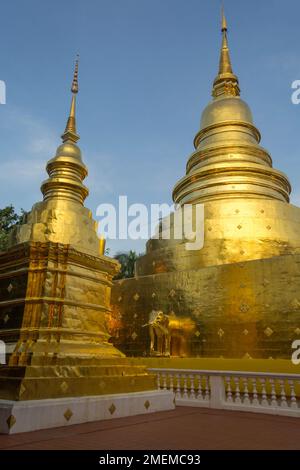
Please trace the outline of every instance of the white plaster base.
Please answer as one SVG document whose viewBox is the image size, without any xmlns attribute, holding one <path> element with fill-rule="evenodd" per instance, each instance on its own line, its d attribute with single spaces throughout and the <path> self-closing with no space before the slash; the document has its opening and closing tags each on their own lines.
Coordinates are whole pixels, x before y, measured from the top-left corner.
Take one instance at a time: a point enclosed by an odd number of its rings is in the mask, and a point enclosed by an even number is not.
<svg viewBox="0 0 300 470">
<path fill-rule="evenodd" d="M 118 394 L 98 396 L 65 398 L 25 401 L 16 401 L 0 400 L 0 433 L 5 434 L 12 434 L 56 427 L 67 426 L 94 421 L 138 415 L 174 409 L 174 394 L 171 392 L 158 390 L 154 391 L 138 392 L 127 394 Z"/>
</svg>

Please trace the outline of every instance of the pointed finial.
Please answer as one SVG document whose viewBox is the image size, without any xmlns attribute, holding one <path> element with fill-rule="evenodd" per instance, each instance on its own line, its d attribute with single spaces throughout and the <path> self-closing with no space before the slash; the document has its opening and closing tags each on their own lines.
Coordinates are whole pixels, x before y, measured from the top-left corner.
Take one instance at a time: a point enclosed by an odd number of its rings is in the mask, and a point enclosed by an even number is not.
<svg viewBox="0 0 300 470">
<path fill-rule="evenodd" d="M 71 141 L 75 143 L 79 140 L 79 136 L 76 131 L 76 95 L 78 92 L 78 69 L 79 57 L 77 54 L 77 58 L 75 62 L 75 67 L 74 72 L 71 89 L 72 94 L 72 98 L 70 111 L 65 131 L 62 137 L 63 142 L 66 142 L 67 140 Z"/>
<path fill-rule="evenodd" d="M 79 58 L 79 54 L 77 54 L 77 58 L 75 62 L 75 66 L 73 78 L 72 84 L 71 91 L 73 94 L 77 94 L 78 92 L 78 70 Z"/>
<path fill-rule="evenodd" d="M 232 73 L 232 70 L 230 57 L 227 38 L 227 31 L 228 31 L 226 18 L 224 12 L 224 7 L 222 6 L 221 14 L 222 28 L 221 27 L 222 35 L 222 46 L 220 60 L 219 70 L 219 74 L 228 73 Z"/>
<path fill-rule="evenodd" d="M 217 76 L 214 82 L 213 90 L 212 94 L 214 98 L 217 98 L 225 95 L 230 96 L 239 96 L 240 93 L 238 81 L 237 77 L 234 74 L 232 68 L 229 49 L 228 45 L 227 34 L 228 28 L 223 6 L 222 4 L 221 15 L 221 20 L 222 42 L 219 65 L 219 71 Z"/>
<path fill-rule="evenodd" d="M 222 3 L 221 11 L 222 21 L 222 27 L 221 31 L 223 32 L 225 31 L 226 33 L 228 29 L 227 27 L 227 23 L 224 11 L 224 7 Z"/>
</svg>

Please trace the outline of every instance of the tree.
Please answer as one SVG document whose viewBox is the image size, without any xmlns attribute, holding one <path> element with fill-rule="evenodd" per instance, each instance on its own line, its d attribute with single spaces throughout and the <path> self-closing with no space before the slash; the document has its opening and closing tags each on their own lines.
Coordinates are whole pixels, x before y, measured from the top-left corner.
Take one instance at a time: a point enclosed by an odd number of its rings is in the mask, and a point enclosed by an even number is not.
<svg viewBox="0 0 300 470">
<path fill-rule="evenodd" d="M 9 235 L 12 229 L 16 224 L 20 224 L 23 218 L 25 212 L 22 208 L 20 216 L 16 213 L 14 207 L 11 205 L 0 210 L 0 251 L 3 251 L 7 249 Z"/>
<path fill-rule="evenodd" d="M 135 264 L 136 260 L 142 255 L 137 255 L 135 251 L 130 250 L 130 252 L 128 253 L 120 253 L 116 254 L 114 258 L 119 261 L 120 265 L 121 263 L 121 268 L 119 273 L 118 274 L 115 278 L 116 279 L 121 279 L 130 278 L 134 277 L 135 271 Z"/>
</svg>

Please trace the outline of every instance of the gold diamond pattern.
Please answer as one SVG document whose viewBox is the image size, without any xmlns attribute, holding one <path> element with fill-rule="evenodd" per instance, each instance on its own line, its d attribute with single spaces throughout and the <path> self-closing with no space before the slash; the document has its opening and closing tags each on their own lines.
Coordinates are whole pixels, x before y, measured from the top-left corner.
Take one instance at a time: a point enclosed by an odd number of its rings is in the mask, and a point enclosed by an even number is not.
<svg viewBox="0 0 300 470">
<path fill-rule="evenodd" d="M 270 328 L 269 327 L 264 330 L 264 334 L 268 337 L 271 337 L 273 335 L 274 331 Z"/>
<path fill-rule="evenodd" d="M 242 228 L 241 224 L 240 226 L 239 224 L 237 227 L 238 230 L 241 230 Z"/>
<path fill-rule="evenodd" d="M 114 414 L 116 410 L 116 406 L 114 404 L 113 402 L 109 408 L 109 411 L 112 416 Z"/>
<path fill-rule="evenodd" d="M 64 416 L 67 421 L 69 421 L 73 415 L 73 413 L 69 408 L 65 411 Z"/>
<path fill-rule="evenodd" d="M 133 332 L 131 336 L 131 337 L 133 340 L 134 342 L 136 340 L 137 336 L 138 336 L 136 332 Z"/>
<path fill-rule="evenodd" d="M 119 302 L 123 301 L 122 300 L 122 296 L 119 296 L 118 301 Z"/>
<path fill-rule="evenodd" d="M 153 291 L 152 296 L 153 299 L 154 297 L 155 299 L 156 295 Z"/>
<path fill-rule="evenodd" d="M 252 359 L 251 355 L 248 353 L 247 352 L 244 356 L 244 359 L 250 359 L 248 360 Z"/>
<path fill-rule="evenodd" d="M 8 322 L 9 318 L 10 318 L 8 314 L 7 313 L 3 319 L 4 324 L 6 324 Z"/>
<path fill-rule="evenodd" d="M 14 415 L 10 415 L 6 421 L 9 429 L 10 429 L 14 426 L 16 422 L 16 417 L 15 419 Z"/>
<path fill-rule="evenodd" d="M 13 289 L 13 287 L 12 283 L 10 283 L 7 288 L 7 290 L 10 294 Z"/>
<path fill-rule="evenodd" d="M 140 297 L 138 293 L 135 293 L 133 297 L 134 300 L 137 301 L 138 301 Z"/>
<path fill-rule="evenodd" d="M 246 337 L 249 333 L 249 332 L 246 328 L 243 332 L 243 333 Z"/>
<path fill-rule="evenodd" d="M 64 380 L 60 386 L 60 387 L 62 391 L 62 392 L 66 393 L 66 392 L 68 389 L 68 385 Z"/>
<path fill-rule="evenodd" d="M 240 305 L 240 311 L 243 313 L 245 313 L 249 311 L 250 309 L 249 305 L 245 303 L 244 303 Z"/>
<path fill-rule="evenodd" d="M 297 328 L 295 331 L 296 334 L 299 335 L 300 335 L 300 328 Z"/>
<path fill-rule="evenodd" d="M 201 334 L 199 330 L 195 332 L 195 336 L 198 338 Z"/>
<path fill-rule="evenodd" d="M 176 293 L 174 289 L 172 289 L 169 294 L 171 296 L 169 297 L 174 297 Z"/>
<path fill-rule="evenodd" d="M 218 331 L 218 335 L 221 339 L 223 337 L 225 333 L 224 330 L 220 329 Z"/>
<path fill-rule="evenodd" d="M 265 228 L 267 228 L 267 230 L 271 230 L 273 228 L 269 225 Z"/>
<path fill-rule="evenodd" d="M 150 403 L 148 399 L 146 402 L 145 400 L 144 406 L 146 409 L 147 411 L 149 409 L 150 405 Z"/>
</svg>

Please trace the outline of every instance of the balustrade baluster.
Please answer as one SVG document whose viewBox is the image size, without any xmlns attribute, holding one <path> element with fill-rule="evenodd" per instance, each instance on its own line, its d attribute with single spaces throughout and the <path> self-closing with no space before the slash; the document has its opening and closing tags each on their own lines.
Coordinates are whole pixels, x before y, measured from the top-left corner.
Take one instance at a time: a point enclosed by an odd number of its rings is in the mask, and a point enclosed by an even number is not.
<svg viewBox="0 0 300 470">
<path fill-rule="evenodd" d="M 174 380 L 173 373 L 170 373 L 169 376 L 169 387 L 170 391 L 175 392 L 174 387 Z"/>
<path fill-rule="evenodd" d="M 163 390 L 166 391 L 167 389 L 167 374 L 165 373 L 162 374 L 163 378 Z"/>
<path fill-rule="evenodd" d="M 271 406 L 276 407 L 278 406 L 276 391 L 276 380 L 274 379 L 269 379 L 269 382 L 271 386 Z"/>
<path fill-rule="evenodd" d="M 257 378 L 255 377 L 256 378 L 252 378 L 251 381 L 253 389 L 253 394 L 252 405 L 256 405 L 255 406 L 259 405 L 258 395 L 257 390 Z"/>
<path fill-rule="evenodd" d="M 188 375 L 184 374 L 183 375 L 184 382 L 183 397 L 184 399 L 188 399 L 187 385 Z"/>
<path fill-rule="evenodd" d="M 280 402 L 280 407 L 286 408 L 287 407 L 288 407 L 286 395 L 285 386 L 285 380 L 280 380 L 281 393 Z"/>
<path fill-rule="evenodd" d="M 210 400 L 210 396 L 209 381 L 209 376 L 205 376 L 205 401 L 209 401 Z"/>
<path fill-rule="evenodd" d="M 245 405 L 249 405 L 251 404 L 250 401 L 248 387 L 248 379 L 246 376 L 243 380 L 244 387 L 243 396 L 243 404 Z"/>
<path fill-rule="evenodd" d="M 240 390 L 240 381 L 239 377 L 235 377 L 234 379 L 235 385 L 235 398 L 234 402 L 237 404 L 239 404 L 241 403 Z"/>
<path fill-rule="evenodd" d="M 267 406 L 269 405 L 267 397 L 266 388 L 266 379 L 262 378 L 261 377 L 260 383 L 261 381 L 262 391 L 262 396 L 261 405 L 263 406 Z"/>
<path fill-rule="evenodd" d="M 291 380 L 289 381 L 290 391 L 291 399 L 291 403 L 290 407 L 293 409 L 297 409 L 298 407 L 296 395 L 295 390 L 295 385 L 293 380 Z"/>
<path fill-rule="evenodd" d="M 202 391 L 202 376 L 200 375 L 198 375 L 198 393 L 197 398 L 199 401 L 203 401 L 204 399 Z"/>
<path fill-rule="evenodd" d="M 227 385 L 226 392 L 226 396 L 228 404 L 233 402 L 233 398 L 231 386 L 231 377 L 229 376 L 228 378 L 228 375 L 225 379 Z"/>
<path fill-rule="evenodd" d="M 180 399 L 181 397 L 181 376 L 180 374 L 176 374 L 177 383 L 176 386 L 176 394 L 175 392 L 176 399 Z"/>
<path fill-rule="evenodd" d="M 295 385 L 293 380 L 289 380 L 289 384 L 291 393 L 291 408 L 295 409 L 298 408 L 297 400 L 295 390 Z"/>
<path fill-rule="evenodd" d="M 158 371 L 157 374 L 157 387 L 159 391 L 161 388 L 161 375 Z"/>
<path fill-rule="evenodd" d="M 194 380 L 194 374 L 190 374 L 190 399 L 194 400 L 195 399 L 195 395 Z"/>
</svg>

